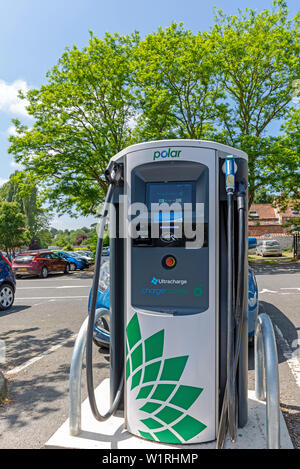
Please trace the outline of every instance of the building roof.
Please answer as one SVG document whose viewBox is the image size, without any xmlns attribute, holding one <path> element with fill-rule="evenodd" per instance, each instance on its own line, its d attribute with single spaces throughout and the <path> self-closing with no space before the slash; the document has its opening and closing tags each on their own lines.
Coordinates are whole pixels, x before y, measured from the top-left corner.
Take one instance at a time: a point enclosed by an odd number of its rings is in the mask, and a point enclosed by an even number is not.
<svg viewBox="0 0 300 469">
<path fill-rule="evenodd" d="M 249 219 L 259 219 L 278 220 L 274 207 L 270 204 L 252 204 L 249 210 Z M 251 212 L 255 212 L 259 215 L 256 217 L 251 217 Z"/>
<path fill-rule="evenodd" d="M 293 213 L 293 211 L 297 211 L 292 208 L 294 207 L 287 207 L 286 210 L 282 211 L 281 212 L 278 208 L 278 212 L 280 216 L 280 217 L 289 218 L 300 218 L 300 211 L 299 209 L 298 213 Z"/>
</svg>

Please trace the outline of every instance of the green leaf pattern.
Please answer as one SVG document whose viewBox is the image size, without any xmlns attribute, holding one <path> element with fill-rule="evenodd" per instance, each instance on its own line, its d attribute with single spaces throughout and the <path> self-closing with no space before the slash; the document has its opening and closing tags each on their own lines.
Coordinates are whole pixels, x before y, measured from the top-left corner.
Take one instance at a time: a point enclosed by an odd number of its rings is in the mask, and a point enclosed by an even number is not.
<svg viewBox="0 0 300 469">
<path fill-rule="evenodd" d="M 143 340 L 137 313 L 135 313 L 129 322 L 126 329 L 126 376 L 128 393 L 138 387 L 136 400 L 141 400 L 141 406 L 139 410 L 145 413 L 145 417 L 140 420 L 141 426 L 139 433 L 141 437 L 154 441 L 178 444 L 186 443 L 207 428 L 205 424 L 186 413 L 202 393 L 203 388 L 183 385 L 180 380 L 188 361 L 189 355 L 163 359 L 165 330 L 161 330 Z"/>
</svg>

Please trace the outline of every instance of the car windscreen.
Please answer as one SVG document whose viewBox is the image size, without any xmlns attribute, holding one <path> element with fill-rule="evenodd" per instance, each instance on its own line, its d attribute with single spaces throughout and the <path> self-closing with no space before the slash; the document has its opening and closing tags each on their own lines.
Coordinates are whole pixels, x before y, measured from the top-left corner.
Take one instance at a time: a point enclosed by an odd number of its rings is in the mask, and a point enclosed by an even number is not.
<svg viewBox="0 0 300 469">
<path fill-rule="evenodd" d="M 267 241 L 266 244 L 268 246 L 277 246 L 280 244 L 276 241 Z"/>
<path fill-rule="evenodd" d="M 33 260 L 34 256 L 35 255 L 23 255 L 21 256 L 17 256 L 14 261 L 16 263 L 29 263 Z"/>
</svg>

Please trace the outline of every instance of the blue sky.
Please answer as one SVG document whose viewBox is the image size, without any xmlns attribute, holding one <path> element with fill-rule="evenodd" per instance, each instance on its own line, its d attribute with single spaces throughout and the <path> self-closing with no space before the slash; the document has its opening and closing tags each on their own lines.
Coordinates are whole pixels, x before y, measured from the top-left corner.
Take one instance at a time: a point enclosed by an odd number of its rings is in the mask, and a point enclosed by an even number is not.
<svg viewBox="0 0 300 469">
<path fill-rule="evenodd" d="M 36 0 L 0 0 L 0 142 L 0 186 L 17 167 L 12 157 L 7 154 L 8 142 L 7 138 L 14 130 L 10 119 L 17 117 L 30 126 L 34 123 L 26 114 L 23 104 L 17 98 L 17 89 L 26 90 L 39 87 L 46 82 L 45 74 L 57 61 L 66 47 L 75 44 L 81 49 L 88 43 L 90 29 L 97 36 L 102 37 L 106 31 L 113 33 L 130 34 L 136 29 L 143 35 L 156 30 L 158 26 L 166 27 L 173 21 L 184 21 L 185 27 L 195 31 L 208 29 L 213 23 L 213 6 L 223 9 L 227 14 L 235 14 L 238 8 L 250 7 L 259 10 L 272 7 L 272 0 L 156 0 Z M 52 220 L 52 225 L 59 228 L 75 228 L 95 222 L 93 217 L 82 218 L 75 220 L 67 216 Z M 288 5 L 292 16 L 299 10 L 298 0 L 289 0 Z"/>
</svg>

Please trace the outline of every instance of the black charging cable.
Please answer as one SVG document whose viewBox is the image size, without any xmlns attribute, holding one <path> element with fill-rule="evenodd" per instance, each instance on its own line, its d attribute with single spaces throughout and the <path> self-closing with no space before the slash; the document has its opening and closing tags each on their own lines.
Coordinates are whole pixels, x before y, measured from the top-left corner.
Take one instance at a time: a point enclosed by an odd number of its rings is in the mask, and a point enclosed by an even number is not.
<svg viewBox="0 0 300 469">
<path fill-rule="evenodd" d="M 237 428 L 236 407 L 236 377 L 242 337 L 245 299 L 245 281 L 244 277 L 246 252 L 245 251 L 246 247 L 245 243 L 246 203 L 246 183 L 243 181 L 238 184 L 237 202 L 238 218 L 238 269 L 237 278 L 236 301 L 234 306 L 233 297 L 233 204 L 233 192 L 227 193 L 228 209 L 228 219 L 227 223 L 228 241 L 228 273 L 227 312 L 228 316 L 227 318 L 229 327 L 227 339 L 227 379 L 221 413 L 217 438 L 217 449 L 223 448 L 228 427 L 231 441 L 236 441 Z M 235 329 L 235 341 L 234 339 L 233 328 Z M 236 314 L 231 314 L 234 309 Z"/>
<path fill-rule="evenodd" d="M 93 374 L 93 339 L 98 290 L 100 274 L 103 242 L 104 231 L 110 204 L 115 188 L 123 184 L 123 166 L 112 161 L 105 172 L 105 177 L 109 183 L 100 224 L 99 229 L 96 252 L 94 273 L 91 296 L 87 332 L 86 357 L 86 370 L 88 397 L 91 409 L 94 416 L 98 421 L 105 421 L 115 412 L 119 404 L 122 394 L 124 383 L 124 371 L 122 375 L 119 386 L 112 404 L 109 410 L 103 415 L 99 412 L 95 398 Z"/>
</svg>

